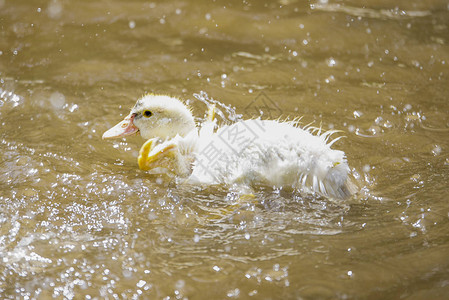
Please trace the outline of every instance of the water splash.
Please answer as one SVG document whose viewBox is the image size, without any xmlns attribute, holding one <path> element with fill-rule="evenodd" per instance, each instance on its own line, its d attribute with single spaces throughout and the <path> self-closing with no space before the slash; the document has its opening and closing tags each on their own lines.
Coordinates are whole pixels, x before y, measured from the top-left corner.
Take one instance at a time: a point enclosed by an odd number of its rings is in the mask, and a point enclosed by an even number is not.
<svg viewBox="0 0 449 300">
<path fill-rule="evenodd" d="M 422 11 L 418 11 L 395 9 L 382 9 L 378 10 L 374 9 L 354 7 L 345 5 L 324 3 L 317 3 L 313 4 L 310 4 L 310 8 L 313 10 L 332 12 L 340 12 L 348 14 L 348 15 L 379 19 L 390 19 L 395 20 L 411 18 L 420 17 L 424 17 L 428 16 L 432 13 L 428 10 Z"/>
<path fill-rule="evenodd" d="M 23 100 L 23 97 L 18 95 L 11 91 L 6 90 L 0 87 L 0 107 L 1 107 L 6 104 L 11 104 L 13 108 L 14 107 L 18 106 Z"/>
<path fill-rule="evenodd" d="M 231 124 L 243 120 L 243 115 L 236 113 L 236 109 L 230 105 L 223 104 L 223 103 L 208 96 L 206 92 L 200 90 L 200 93 L 195 93 L 193 96 L 198 100 L 207 106 L 208 108 L 215 105 L 215 112 L 221 119 L 224 124 Z M 206 116 L 200 120 L 205 122 Z"/>
</svg>

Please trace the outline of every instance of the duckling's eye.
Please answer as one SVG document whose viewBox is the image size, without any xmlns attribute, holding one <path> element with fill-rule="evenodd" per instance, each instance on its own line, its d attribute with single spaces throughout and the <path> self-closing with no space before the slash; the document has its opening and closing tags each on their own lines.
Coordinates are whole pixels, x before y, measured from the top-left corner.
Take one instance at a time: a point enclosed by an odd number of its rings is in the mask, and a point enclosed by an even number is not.
<svg viewBox="0 0 449 300">
<path fill-rule="evenodd" d="M 151 117 L 152 116 L 152 112 L 148 110 L 147 110 L 143 112 L 143 115 L 146 117 Z"/>
</svg>

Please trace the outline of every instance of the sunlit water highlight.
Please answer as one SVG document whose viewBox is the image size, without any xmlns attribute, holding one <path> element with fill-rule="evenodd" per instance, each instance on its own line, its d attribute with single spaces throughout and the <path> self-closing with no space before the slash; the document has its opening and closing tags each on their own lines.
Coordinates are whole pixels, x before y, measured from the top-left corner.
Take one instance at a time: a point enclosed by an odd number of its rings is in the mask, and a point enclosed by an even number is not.
<svg viewBox="0 0 449 300">
<path fill-rule="evenodd" d="M 384 299 L 389 298 L 444 299 L 449 292 L 448 239 L 449 234 L 447 197 L 449 132 L 448 79 L 448 9 L 446 1 L 369 1 L 363 4 L 326 1 L 274 1 L 265 3 L 183 2 L 128 2 L 0 1 L 0 292 L 1 298 L 46 298 L 239 299 Z M 206 105 L 214 102 L 221 108 L 223 122 L 253 117 L 303 117 L 302 122 L 342 131 L 346 137 L 333 146 L 346 152 L 355 178 L 362 188 L 353 200 L 341 202 L 295 191 L 260 187 L 252 200 L 241 203 L 235 191 L 218 187 L 186 187 L 160 175 L 150 175 L 137 169 L 136 159 L 142 140 L 136 137 L 110 142 L 101 141 L 101 134 L 123 117 L 138 97 L 149 91 L 179 96 L 190 103 L 199 122 L 203 119 Z"/>
</svg>

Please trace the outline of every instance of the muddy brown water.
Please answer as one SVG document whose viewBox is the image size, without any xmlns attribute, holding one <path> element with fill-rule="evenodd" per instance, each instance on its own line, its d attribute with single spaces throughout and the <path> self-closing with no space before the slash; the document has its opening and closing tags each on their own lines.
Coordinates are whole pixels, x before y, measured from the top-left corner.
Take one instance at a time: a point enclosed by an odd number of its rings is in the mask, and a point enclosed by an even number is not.
<svg viewBox="0 0 449 300">
<path fill-rule="evenodd" d="M 326 1 L 124 1 L 0 0 L 0 298 L 33 299 L 61 298 L 74 299 L 228 299 L 443 299 L 449 296 L 449 100 L 449 6 L 447 1 Z M 137 169 L 136 157 L 142 141 L 138 136 L 116 141 L 101 141 L 102 133 L 124 117 L 137 98 L 147 92 L 169 94 L 188 100 L 198 118 L 204 116 L 204 105 L 194 97 L 200 93 L 230 106 L 247 118 L 263 112 L 265 117 L 303 117 L 302 122 L 342 131 L 346 137 L 332 147 L 345 150 L 350 165 L 361 186 L 361 191 L 349 201 L 334 201 L 316 196 L 263 187 L 256 190 L 254 202 L 238 203 L 236 195 L 223 187 L 182 187 Z"/>
</svg>

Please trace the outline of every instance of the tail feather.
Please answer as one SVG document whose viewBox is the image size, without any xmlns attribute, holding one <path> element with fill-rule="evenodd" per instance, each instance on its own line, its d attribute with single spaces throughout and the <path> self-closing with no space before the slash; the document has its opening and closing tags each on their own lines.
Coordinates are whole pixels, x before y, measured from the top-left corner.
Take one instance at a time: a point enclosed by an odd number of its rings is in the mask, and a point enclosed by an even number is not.
<svg viewBox="0 0 449 300">
<path fill-rule="evenodd" d="M 350 197 L 355 191 L 355 186 L 351 182 L 349 176 L 349 168 L 346 163 L 342 163 L 331 168 L 328 172 L 324 180 L 325 185 L 327 192 L 329 196 L 341 199 L 346 199 Z"/>
</svg>

